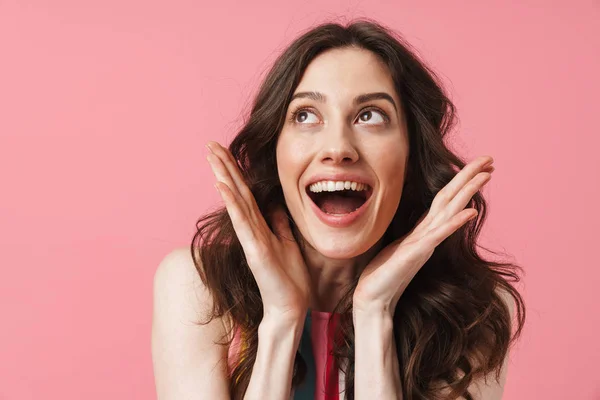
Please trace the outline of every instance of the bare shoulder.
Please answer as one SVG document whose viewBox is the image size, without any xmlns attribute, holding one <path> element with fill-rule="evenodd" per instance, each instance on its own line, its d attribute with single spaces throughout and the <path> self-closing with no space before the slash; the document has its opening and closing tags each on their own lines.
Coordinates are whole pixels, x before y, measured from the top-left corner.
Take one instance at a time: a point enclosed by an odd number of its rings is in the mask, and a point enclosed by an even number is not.
<svg viewBox="0 0 600 400">
<path fill-rule="evenodd" d="M 206 325 L 197 324 L 205 320 L 213 304 L 211 294 L 201 281 L 189 248 L 178 248 L 168 253 L 160 262 L 154 274 L 153 287 L 153 311 L 151 345 L 156 391 L 158 400 L 207 398 L 222 399 L 229 398 L 226 363 L 227 348 L 214 343 L 221 340 L 226 331 L 222 321 L 216 318 Z"/>
<path fill-rule="evenodd" d="M 171 314 L 176 315 L 188 322 L 204 319 L 212 304 L 212 299 L 207 288 L 203 284 L 197 271 L 189 249 L 177 248 L 166 254 L 159 264 L 154 275 L 153 285 L 155 304 L 155 311 L 167 311 Z"/>
</svg>

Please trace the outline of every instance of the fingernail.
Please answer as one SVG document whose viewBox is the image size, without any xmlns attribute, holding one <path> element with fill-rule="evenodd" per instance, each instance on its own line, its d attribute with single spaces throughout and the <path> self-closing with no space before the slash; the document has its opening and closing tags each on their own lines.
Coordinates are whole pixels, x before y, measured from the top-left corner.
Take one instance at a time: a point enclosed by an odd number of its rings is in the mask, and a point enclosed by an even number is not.
<svg viewBox="0 0 600 400">
<path fill-rule="evenodd" d="M 208 150 L 209 152 L 213 153 L 213 152 L 210 146 L 210 142 L 208 143 L 206 143 L 205 146 Z"/>
</svg>

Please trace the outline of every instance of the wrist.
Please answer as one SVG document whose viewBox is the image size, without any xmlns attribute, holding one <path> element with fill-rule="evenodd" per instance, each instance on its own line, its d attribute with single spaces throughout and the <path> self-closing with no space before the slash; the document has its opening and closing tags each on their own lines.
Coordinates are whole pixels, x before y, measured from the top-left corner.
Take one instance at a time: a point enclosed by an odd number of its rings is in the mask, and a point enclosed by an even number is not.
<svg viewBox="0 0 600 400">
<path fill-rule="evenodd" d="M 361 318 L 393 318 L 395 310 L 395 304 L 391 302 L 375 301 L 366 302 L 356 298 L 353 298 L 353 316 L 357 316 Z"/>
<path fill-rule="evenodd" d="M 303 330 L 306 314 L 298 313 L 294 315 L 288 314 L 283 316 L 278 314 L 265 313 L 259 325 L 258 332 L 267 335 L 283 335 L 291 333 L 301 334 L 302 330 Z"/>
<path fill-rule="evenodd" d="M 369 308 L 360 307 L 358 308 L 353 308 L 353 319 L 355 330 L 365 326 L 387 328 L 393 326 L 393 315 L 394 311 L 389 307 L 367 307 Z"/>
</svg>

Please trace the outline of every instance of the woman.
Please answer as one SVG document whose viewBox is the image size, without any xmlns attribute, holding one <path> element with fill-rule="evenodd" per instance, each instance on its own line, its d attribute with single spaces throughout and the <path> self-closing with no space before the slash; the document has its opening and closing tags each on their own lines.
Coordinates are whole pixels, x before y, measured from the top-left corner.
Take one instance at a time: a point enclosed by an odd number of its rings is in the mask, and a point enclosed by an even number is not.
<svg viewBox="0 0 600 400">
<path fill-rule="evenodd" d="M 526 314 L 521 297 L 510 283 L 519 281 L 516 265 L 485 260 L 476 252 L 476 239 L 486 216 L 486 204 L 480 192 L 494 170 L 490 156 L 480 156 L 467 164 L 449 150 L 443 140 L 455 123 L 454 109 L 433 72 L 419 60 L 399 35 L 370 20 L 357 20 L 345 27 L 334 23 L 317 26 L 294 41 L 277 60 L 261 86 L 249 118 L 228 149 L 211 141 L 207 158 L 226 207 L 201 218 L 190 250 L 175 250 L 164 258 L 155 275 L 155 302 L 152 345 L 158 399 L 260 399 L 315 398 L 382 399 L 501 399 L 509 348 L 521 332 Z M 513 309 L 517 316 L 513 335 Z"/>
</svg>

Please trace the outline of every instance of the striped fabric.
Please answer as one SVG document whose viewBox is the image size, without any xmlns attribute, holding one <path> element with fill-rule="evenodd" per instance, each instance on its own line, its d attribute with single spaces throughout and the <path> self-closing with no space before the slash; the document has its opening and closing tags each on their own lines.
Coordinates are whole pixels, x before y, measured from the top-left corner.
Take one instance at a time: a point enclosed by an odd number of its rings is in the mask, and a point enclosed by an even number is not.
<svg viewBox="0 0 600 400">
<path fill-rule="evenodd" d="M 344 373 L 335 366 L 334 358 L 331 354 L 333 347 L 333 336 L 335 327 L 339 320 L 339 314 L 333 314 L 332 325 L 328 322 L 333 313 L 309 310 L 307 314 L 299 346 L 299 351 L 307 365 L 307 375 L 303 383 L 297 387 L 292 389 L 289 400 L 338 400 L 343 398 L 344 382 Z M 231 371 L 237 361 L 239 350 L 244 347 L 238 330 L 236 330 L 228 355 L 228 363 Z"/>
</svg>

